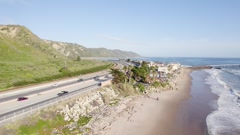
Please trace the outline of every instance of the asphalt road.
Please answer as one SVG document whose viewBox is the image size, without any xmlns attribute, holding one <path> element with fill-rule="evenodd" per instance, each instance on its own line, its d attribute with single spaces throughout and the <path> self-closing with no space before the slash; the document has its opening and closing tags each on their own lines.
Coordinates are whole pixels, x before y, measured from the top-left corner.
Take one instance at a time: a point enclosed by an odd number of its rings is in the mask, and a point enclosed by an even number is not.
<svg viewBox="0 0 240 135">
<path fill-rule="evenodd" d="M 96 76 L 102 77 L 110 74 L 108 73 L 104 73 L 100 74 L 97 74 L 93 76 L 87 77 L 89 76 L 81 77 L 82 81 L 77 81 L 79 80 L 78 78 L 70 79 L 66 81 L 66 80 L 56 83 L 47 84 L 42 86 L 38 86 L 31 88 L 27 88 L 23 90 L 14 91 L 14 92 L 5 93 L 1 93 L 0 96 L 0 103 L 15 99 L 15 100 L 19 97 L 24 97 L 35 94 L 40 93 L 46 91 L 55 90 L 56 88 L 60 88 L 66 86 L 75 84 L 90 80 L 91 80 Z M 55 84 L 57 84 L 57 86 L 52 86 Z"/>
<path fill-rule="evenodd" d="M 20 114 L 23 109 L 26 111 L 35 105 L 41 105 L 41 103 L 52 100 L 60 97 L 56 95 L 62 91 L 69 91 L 68 95 L 75 92 L 80 92 L 85 91 L 87 87 L 88 88 L 94 89 L 99 87 L 101 86 L 97 85 L 103 81 L 110 80 L 113 78 L 109 77 L 109 72 L 102 72 L 98 73 L 81 76 L 81 81 L 79 81 L 79 78 L 73 78 L 50 83 L 33 86 L 32 87 L 22 88 L 21 89 L 7 92 L 4 92 L 0 93 L 0 121 L 4 119 L 5 118 L 12 117 L 14 111 L 15 114 Z M 29 99 L 21 101 L 17 101 L 18 96 L 19 97 L 26 97 Z M 99 79 L 94 79 L 97 75 Z M 57 84 L 57 87 L 52 85 Z"/>
<path fill-rule="evenodd" d="M 27 108 L 30 106 L 56 98 L 60 97 L 57 94 L 62 91 L 66 91 L 70 92 L 67 94 L 71 94 L 73 92 L 79 91 L 83 91 L 85 88 L 90 87 L 98 88 L 99 87 L 98 84 L 102 81 L 100 80 L 96 80 L 92 79 L 85 81 L 76 83 L 69 85 L 63 86 L 56 88 L 56 87 L 52 90 L 48 91 L 44 91 L 39 93 L 28 96 L 25 96 L 29 98 L 27 100 L 19 101 L 18 101 L 15 99 L 0 103 L 1 108 L 0 109 L 0 117 L 5 116 L 5 117 L 12 112 L 16 112 L 23 109 L 23 108 Z M 103 80 L 108 80 L 112 78 L 110 78 L 103 78 Z"/>
<path fill-rule="evenodd" d="M 28 96 L 28 99 L 23 101 L 11 100 L 6 102 L 0 103 L 1 106 L 0 111 L 0 120 L 3 119 L 3 115 L 6 119 L 6 117 L 10 117 L 9 114 L 12 114 L 12 112 L 15 112 L 17 115 L 18 111 L 23 111 L 21 110 L 26 108 L 30 109 L 29 107 L 34 105 L 39 104 L 46 101 L 51 100 L 55 98 L 59 98 L 60 97 L 56 94 L 62 91 L 66 91 L 70 92 L 67 94 L 70 94 L 77 91 L 82 91 L 87 87 L 92 87 L 96 88 L 101 86 L 98 86 L 99 82 L 94 80 L 89 80 L 89 81 L 67 86 L 59 88 L 56 88 L 55 90 L 44 92 L 37 94 Z M 20 113 L 22 112 L 18 112 Z"/>
</svg>

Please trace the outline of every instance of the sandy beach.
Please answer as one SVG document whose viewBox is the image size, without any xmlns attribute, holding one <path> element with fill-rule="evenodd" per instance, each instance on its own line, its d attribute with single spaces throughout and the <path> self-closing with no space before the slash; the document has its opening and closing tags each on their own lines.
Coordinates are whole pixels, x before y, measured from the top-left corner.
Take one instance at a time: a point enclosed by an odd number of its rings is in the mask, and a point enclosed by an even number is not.
<svg viewBox="0 0 240 135">
<path fill-rule="evenodd" d="M 129 97 L 123 100 L 118 106 L 113 109 L 105 110 L 105 113 L 108 113 L 106 117 L 100 117 L 96 116 L 95 118 L 96 120 L 91 124 L 91 128 L 94 129 L 93 134 L 112 135 L 174 135 L 179 133 L 178 125 L 176 123 L 176 118 L 179 107 L 182 102 L 190 97 L 190 91 L 191 77 L 189 76 L 190 70 L 188 69 L 181 69 L 181 72 L 174 80 L 170 80 L 176 84 L 173 90 L 169 90 L 158 93 L 153 93 L 146 95 L 134 97 Z"/>
</svg>

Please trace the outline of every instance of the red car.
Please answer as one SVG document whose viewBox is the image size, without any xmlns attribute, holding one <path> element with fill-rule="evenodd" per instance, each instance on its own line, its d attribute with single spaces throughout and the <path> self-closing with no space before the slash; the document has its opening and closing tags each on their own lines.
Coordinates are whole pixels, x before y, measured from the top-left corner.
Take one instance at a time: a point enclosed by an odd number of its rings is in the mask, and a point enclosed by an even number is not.
<svg viewBox="0 0 240 135">
<path fill-rule="evenodd" d="M 26 97 L 20 97 L 17 99 L 17 101 L 21 101 L 29 99 Z"/>
</svg>

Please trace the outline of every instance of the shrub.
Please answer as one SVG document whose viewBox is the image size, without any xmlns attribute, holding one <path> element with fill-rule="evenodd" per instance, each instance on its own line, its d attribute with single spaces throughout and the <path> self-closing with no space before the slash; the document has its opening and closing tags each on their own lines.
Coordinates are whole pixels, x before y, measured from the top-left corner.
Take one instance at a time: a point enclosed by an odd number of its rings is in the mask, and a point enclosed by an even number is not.
<svg viewBox="0 0 240 135">
<path fill-rule="evenodd" d="M 131 84 L 127 83 L 119 83 L 117 86 L 120 91 L 120 94 L 124 96 L 128 96 L 133 95 L 136 93 L 135 90 Z"/>
<path fill-rule="evenodd" d="M 145 86 L 143 84 L 139 83 L 134 86 L 137 87 L 138 87 L 141 93 L 142 91 L 142 94 L 145 90 Z"/>
<path fill-rule="evenodd" d="M 156 87 L 161 87 L 162 86 L 160 82 L 155 81 L 152 85 L 153 87 L 158 88 Z"/>
<path fill-rule="evenodd" d="M 76 61 L 80 61 L 81 60 L 80 56 L 77 56 L 77 57 Z"/>
<path fill-rule="evenodd" d="M 87 124 L 91 119 L 91 117 L 80 117 L 78 121 L 77 122 L 79 126 L 83 126 Z"/>
<path fill-rule="evenodd" d="M 20 81 L 15 82 L 14 81 L 13 86 L 21 86 L 35 83 L 37 82 L 33 80 L 22 80 Z"/>
<path fill-rule="evenodd" d="M 97 67 L 87 69 L 71 72 L 68 70 L 64 68 L 62 68 L 59 70 L 60 74 L 53 75 L 51 76 L 47 76 L 39 78 L 35 78 L 34 80 L 21 80 L 13 83 L 12 86 L 16 87 L 18 86 L 22 86 L 32 84 L 38 83 L 46 81 L 49 81 L 61 78 L 68 77 L 76 76 L 80 74 L 81 74 L 81 75 L 95 72 L 110 68 L 111 64 L 107 64 L 109 65 L 105 65 Z"/>
</svg>

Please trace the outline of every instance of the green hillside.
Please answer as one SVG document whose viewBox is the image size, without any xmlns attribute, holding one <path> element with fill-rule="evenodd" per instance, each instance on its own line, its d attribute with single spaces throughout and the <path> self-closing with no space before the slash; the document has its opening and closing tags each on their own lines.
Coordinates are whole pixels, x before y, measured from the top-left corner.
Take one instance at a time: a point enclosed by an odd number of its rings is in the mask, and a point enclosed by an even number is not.
<svg viewBox="0 0 240 135">
<path fill-rule="evenodd" d="M 0 90 L 2 90 L 16 86 L 42 82 L 68 76 L 72 76 L 78 73 L 85 73 L 94 71 L 102 69 L 107 67 L 107 63 L 98 61 L 78 60 L 69 58 L 62 54 L 44 41 L 35 35 L 29 30 L 23 26 L 13 25 L 8 25 L 6 26 L 0 25 Z"/>
</svg>

